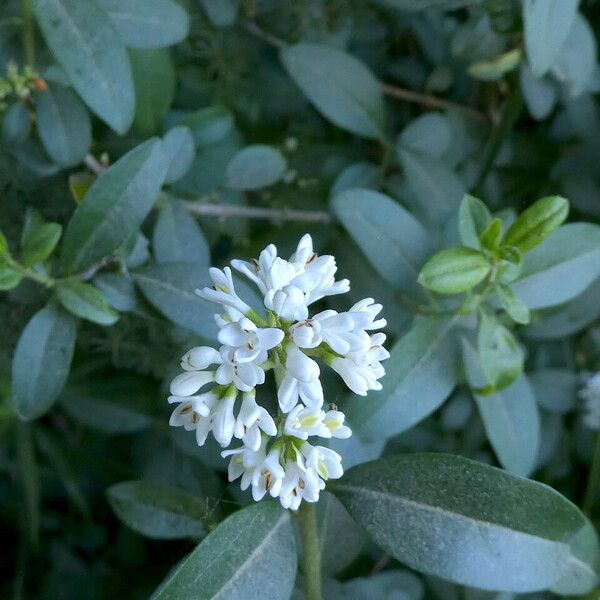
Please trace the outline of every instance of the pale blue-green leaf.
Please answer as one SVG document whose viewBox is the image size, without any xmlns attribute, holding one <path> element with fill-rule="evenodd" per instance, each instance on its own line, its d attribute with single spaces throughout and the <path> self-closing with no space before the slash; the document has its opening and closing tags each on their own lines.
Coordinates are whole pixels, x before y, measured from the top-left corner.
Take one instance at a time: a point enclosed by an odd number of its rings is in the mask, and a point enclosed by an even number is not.
<svg viewBox="0 0 600 600">
<path fill-rule="evenodd" d="M 232 114 L 227 108 L 216 105 L 200 109 L 177 120 L 176 124 L 186 126 L 190 129 L 194 137 L 196 145 L 202 147 L 212 145 L 225 139 L 233 131 L 234 123 L 234 119 Z"/>
<path fill-rule="evenodd" d="M 465 185 L 455 173 L 440 160 L 422 153 L 400 149 L 399 158 L 402 165 L 407 183 L 414 199 L 416 211 L 434 225 L 441 225 L 456 211 L 467 190 Z"/>
<path fill-rule="evenodd" d="M 523 0 L 523 14 L 526 52 L 534 74 L 538 77 L 543 76 L 557 60 L 561 53 L 563 45 L 570 35 L 571 28 L 576 17 L 579 0 Z"/>
<path fill-rule="evenodd" d="M 55 162 L 64 167 L 74 166 L 82 161 L 84 157 L 89 151 L 91 143 L 91 122 L 87 111 L 77 96 L 69 90 L 54 84 L 49 84 L 45 91 L 36 93 L 35 100 L 38 131 L 45 149 Z"/>
<path fill-rule="evenodd" d="M 101 273 L 94 278 L 94 284 L 103 294 L 110 306 L 121 312 L 132 312 L 137 306 L 137 300 L 135 288 L 132 280 L 128 275 L 113 273 Z"/>
<path fill-rule="evenodd" d="M 28 138 L 25 141 L 19 144 L 9 146 L 9 150 L 17 159 L 21 165 L 39 177 L 48 177 L 57 173 L 61 168 L 50 160 L 40 143 L 36 140 Z"/>
<path fill-rule="evenodd" d="M 579 383 L 577 375 L 573 372 L 566 369 L 549 368 L 538 370 L 530 374 L 529 377 L 536 399 L 540 406 L 549 411 L 554 413 L 563 414 L 567 413 L 574 409 L 578 400 L 577 391 Z"/>
<path fill-rule="evenodd" d="M 180 179 L 189 171 L 195 157 L 195 142 L 190 129 L 184 126 L 178 126 L 169 130 L 162 140 L 163 150 L 168 167 L 167 173 L 165 179 L 165 183 L 172 183 Z"/>
<path fill-rule="evenodd" d="M 579 12 L 575 17 L 566 42 L 560 49 L 558 59 L 553 67 L 553 72 L 557 79 L 566 83 L 572 96 L 578 96 L 590 88 L 596 67 L 597 42 L 590 24 Z M 568 4 L 577 0 L 554 0 L 555 3 Z"/>
<path fill-rule="evenodd" d="M 551 113 L 558 99 L 558 92 L 554 84 L 548 79 L 540 78 L 536 78 L 533 74 L 528 64 L 523 61 L 520 71 L 520 82 L 524 100 L 531 115 L 537 120 L 543 120 Z"/>
<path fill-rule="evenodd" d="M 352 397 L 344 407 L 348 420 L 356 434 L 368 442 L 391 437 L 408 429 L 426 417 L 439 407 L 450 394 L 457 382 L 457 345 L 453 333 L 454 318 L 428 318 L 417 321 L 411 330 L 391 349 L 390 358 L 384 363 L 387 373 L 382 381 L 383 390 L 370 393 L 368 402 L 359 397 Z"/>
<path fill-rule="evenodd" d="M 412 453 L 379 460 L 352 468 L 339 481 L 329 482 L 328 486 L 343 502 L 351 514 L 379 546 L 409 567 L 459 584 L 495 591 L 531 592 L 549 588 L 571 573 L 573 566 L 587 568 L 571 545 L 586 526 L 586 519 L 578 508 L 552 488 L 461 457 L 444 454 L 416 454 Z"/>
<path fill-rule="evenodd" d="M 335 124 L 357 135 L 368 138 L 382 138 L 385 124 L 385 108 L 382 95 L 377 80 L 366 66 L 352 55 L 333 47 L 317 44 L 301 43 L 282 49 L 281 54 L 283 65 L 305 95 L 324 116 Z"/>
<path fill-rule="evenodd" d="M 135 91 L 135 112 L 133 126 L 135 131 L 145 136 L 151 135 L 158 132 L 163 119 L 170 107 L 175 93 L 176 75 L 169 49 L 163 48 L 129 51 Z"/>
<path fill-rule="evenodd" d="M 131 70 L 125 47 L 107 14 L 93 1 L 69 0 L 33 0 L 32 6 L 45 39 L 50 49 L 65 71 L 77 92 L 92 110 L 118 133 L 125 133 L 133 120 L 135 100 Z"/>
<path fill-rule="evenodd" d="M 173 201 L 165 205 L 161 210 L 154 229 L 152 241 L 154 256 L 157 263 L 188 263 L 193 264 L 208 271 L 210 264 L 210 254 L 208 245 L 203 233 L 193 216 L 178 202 Z"/>
<path fill-rule="evenodd" d="M 512 287 L 515 294 L 531 309 L 542 308 L 564 303 L 581 294 L 600 275 L 600 226 L 588 223 L 571 223 L 561 227 L 540 245 L 525 255 L 521 274 Z"/>
<path fill-rule="evenodd" d="M 76 333 L 76 324 L 75 319 L 59 307 L 48 306 L 35 314 L 27 324 L 18 341 L 12 364 L 12 398 L 14 407 L 18 415 L 25 419 L 36 419 L 48 410 L 60 393 L 66 381 L 69 371 L 74 348 Z"/>
<path fill-rule="evenodd" d="M 429 112 L 410 122 L 402 131 L 398 139 L 397 152 L 402 149 L 427 155 L 436 158 L 441 158 L 448 150 L 452 141 L 452 128 L 447 116 L 441 113 L 435 112 Z"/>
<path fill-rule="evenodd" d="M 337 177 L 332 186 L 330 193 L 331 197 L 346 190 L 356 188 L 378 190 L 381 186 L 383 182 L 383 173 L 380 168 L 370 163 L 364 162 L 359 162 L 346 167 Z"/>
<path fill-rule="evenodd" d="M 406 570 L 393 569 L 368 576 L 351 579 L 342 583 L 331 579 L 324 582 L 324 593 L 327 600 L 421 600 L 424 596 L 424 586 L 418 576 Z"/>
<path fill-rule="evenodd" d="M 136 231 L 154 204 L 163 182 L 166 168 L 160 142 L 155 139 L 150 139 L 128 153 L 98 177 L 75 212 L 67 228 L 63 242 L 62 260 L 67 270 L 71 272 L 88 268 L 97 261 L 111 254 L 127 241 Z"/>
<path fill-rule="evenodd" d="M 229 27 L 235 22 L 238 12 L 238 0 L 199 0 L 201 5 L 212 24 L 217 27 Z"/>
<path fill-rule="evenodd" d="M 126 525 L 141 535 L 155 539 L 178 539 L 190 537 L 197 538 L 203 535 L 206 530 L 207 509 L 206 503 L 191 494 L 176 487 L 144 480 L 134 480 L 118 483 L 108 488 L 106 492 L 109 503 L 116 514 Z"/>
<path fill-rule="evenodd" d="M 432 252 L 432 245 L 424 228 L 410 213 L 386 195 L 371 190 L 361 189 L 352 189 L 337 194 L 332 200 L 332 207 L 337 216 L 380 275 L 395 289 L 403 290 L 415 285 L 420 269 Z"/>
<path fill-rule="evenodd" d="M 441 423 L 446 430 L 453 431 L 458 431 L 466 425 L 473 412 L 473 402 L 469 393 L 465 389 L 460 389 L 454 393 L 450 399 L 443 407 L 441 411 Z"/>
<path fill-rule="evenodd" d="M 19 101 L 10 106 L 4 115 L 2 123 L 2 136 L 5 141 L 11 143 L 21 143 L 28 137 L 31 127 L 30 116 L 25 102 Z"/>
<path fill-rule="evenodd" d="M 600 315 L 600 277 L 581 294 L 566 304 L 550 308 L 534 313 L 534 319 L 533 324 L 523 330 L 525 336 L 532 339 L 561 339 L 583 330 L 597 319 Z"/>
<path fill-rule="evenodd" d="M 209 339 L 215 339 L 217 330 L 214 320 L 215 305 L 204 300 L 195 294 L 195 290 L 211 284 L 206 268 L 184 263 L 171 263 L 159 265 L 149 265 L 135 272 L 134 278 L 142 293 L 151 304 L 165 316 L 177 324 Z"/>
<path fill-rule="evenodd" d="M 175 600 L 198 597 L 199 590 L 204 600 L 247 600 L 257 590 L 262 597 L 272 600 L 289 600 L 294 585 L 297 557 L 290 513 L 280 508 L 277 503 L 264 501 L 238 511 L 223 522 L 181 563 L 171 573 L 152 596 L 152 600 Z"/>
<path fill-rule="evenodd" d="M 510 472 L 516 475 L 528 476 L 535 467 L 538 452 L 540 432 L 540 418 L 534 395 L 527 377 L 523 375 L 510 386 L 493 394 L 482 396 L 474 395 L 488 438 L 500 463 Z M 463 357 L 467 378 L 472 388 L 480 388 L 486 384 L 481 368 L 477 351 L 463 338 Z"/>
<path fill-rule="evenodd" d="M 179 3 L 173 0 L 98 0 L 101 7 L 106 11 L 126 46 L 133 48 L 153 48 L 169 46 L 178 43 L 187 37 L 189 26 L 189 18 L 187 13 Z"/>
<path fill-rule="evenodd" d="M 273 147 L 257 144 L 242 149 L 233 156 L 226 168 L 226 187 L 237 190 L 255 190 L 275 184 L 282 178 L 287 167 L 287 162 L 283 155 Z"/>
<path fill-rule="evenodd" d="M 139 432 L 149 428 L 152 423 L 152 418 L 143 412 L 139 407 L 140 403 L 137 398 L 133 398 L 131 402 L 125 402 L 120 398 L 106 397 L 96 390 L 92 392 L 84 387 L 73 387 L 69 386 L 61 396 L 60 401 L 61 408 L 75 420 L 92 429 L 111 435 L 119 435 Z M 140 393 L 132 390 L 132 394 Z"/>
</svg>

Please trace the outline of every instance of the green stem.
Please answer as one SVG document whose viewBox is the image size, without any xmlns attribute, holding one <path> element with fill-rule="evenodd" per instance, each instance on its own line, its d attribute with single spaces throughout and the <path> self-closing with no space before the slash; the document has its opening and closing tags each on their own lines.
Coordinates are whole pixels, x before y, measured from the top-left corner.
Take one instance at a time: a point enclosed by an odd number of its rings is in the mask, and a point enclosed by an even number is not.
<svg viewBox="0 0 600 600">
<path fill-rule="evenodd" d="M 33 18 L 30 5 L 29 0 L 20 0 L 23 17 L 23 29 L 22 33 L 23 39 L 23 47 L 27 64 L 33 68 L 35 68 L 35 34 Z"/>
<path fill-rule="evenodd" d="M 493 166 L 495 160 L 505 138 L 508 135 L 518 119 L 523 104 L 523 100 L 519 84 L 515 83 L 513 90 L 506 102 L 503 114 L 499 123 L 493 130 L 488 143 L 484 149 L 482 161 L 482 166 L 479 172 L 476 183 L 474 187 L 476 193 L 480 194 L 484 183 L 487 176 Z"/>
<path fill-rule="evenodd" d="M 304 590 L 306 600 L 322 600 L 321 587 L 321 556 L 316 517 L 316 507 L 314 503 L 302 502 L 297 514 L 299 524 L 302 543 L 302 568 L 304 576 Z"/>
<path fill-rule="evenodd" d="M 591 513 L 600 482 L 600 431 L 598 431 L 596 439 L 596 443 L 589 474 L 582 507 L 584 513 L 589 516 Z"/>
</svg>

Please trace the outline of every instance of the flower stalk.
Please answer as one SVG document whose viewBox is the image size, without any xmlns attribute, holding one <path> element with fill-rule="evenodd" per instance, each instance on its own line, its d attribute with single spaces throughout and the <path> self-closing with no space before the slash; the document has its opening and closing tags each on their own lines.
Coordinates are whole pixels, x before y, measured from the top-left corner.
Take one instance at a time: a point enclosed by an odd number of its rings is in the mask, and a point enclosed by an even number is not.
<svg viewBox="0 0 600 600">
<path fill-rule="evenodd" d="M 316 515 L 316 508 L 315 504 L 307 503 L 302 503 L 297 513 L 298 520 L 302 544 L 302 567 L 304 579 L 304 590 L 306 600 L 322 600 L 321 585 L 322 587 L 321 559 L 321 555 Z"/>
</svg>

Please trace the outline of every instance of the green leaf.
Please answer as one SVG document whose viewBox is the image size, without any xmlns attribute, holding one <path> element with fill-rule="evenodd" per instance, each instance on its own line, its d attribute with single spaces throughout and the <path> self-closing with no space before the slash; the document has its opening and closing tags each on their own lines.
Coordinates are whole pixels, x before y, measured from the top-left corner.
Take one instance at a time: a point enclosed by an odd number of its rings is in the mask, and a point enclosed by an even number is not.
<svg viewBox="0 0 600 600">
<path fill-rule="evenodd" d="M 235 22 L 238 11 L 238 0 L 199 0 L 200 3 L 211 23 L 216 27 L 229 27 Z"/>
<path fill-rule="evenodd" d="M 208 271 L 210 264 L 210 253 L 208 245 L 203 233 L 193 216 L 179 202 L 170 202 L 162 209 L 154 229 L 152 241 L 154 256 L 157 263 L 186 263 L 193 264 Z"/>
<path fill-rule="evenodd" d="M 480 323 L 478 333 L 478 349 L 483 373 L 485 377 L 483 385 L 474 391 L 484 395 L 499 391 L 513 384 L 523 372 L 524 355 L 517 341 L 509 330 L 498 322 L 492 314 L 482 311 L 480 315 Z"/>
<path fill-rule="evenodd" d="M 498 250 L 502 233 L 502 221 L 498 218 L 493 218 L 480 235 L 480 242 L 482 247 L 492 252 Z"/>
<path fill-rule="evenodd" d="M 581 533 L 587 522 L 579 509 L 553 489 L 539 483 L 511 475 L 501 470 L 462 457 L 442 454 L 410 454 L 373 461 L 350 469 L 341 480 L 330 482 L 328 487 L 340 498 L 351 514 L 375 542 L 395 558 L 413 569 L 463 585 L 496 591 L 529 592 L 548 589 L 570 573 L 572 563 L 584 566 L 570 545 Z"/>
<path fill-rule="evenodd" d="M 564 369 L 544 368 L 531 373 L 529 377 L 535 394 L 536 399 L 540 406 L 546 410 L 558 414 L 565 414 L 573 410 L 576 406 L 578 402 L 578 397 L 577 393 L 579 385 L 579 378 L 574 372 Z"/>
<path fill-rule="evenodd" d="M 494 289 L 501 307 L 505 310 L 512 320 L 520 324 L 528 324 L 530 321 L 530 315 L 529 310 L 525 304 L 517 297 L 509 286 L 501 284 L 496 284 Z"/>
<path fill-rule="evenodd" d="M 330 193 L 330 197 L 349 189 L 358 188 L 377 190 L 383 182 L 383 173 L 381 169 L 372 164 L 365 162 L 358 162 L 347 167 L 339 174 L 331 188 Z"/>
<path fill-rule="evenodd" d="M 398 139 L 396 150 L 400 156 L 401 150 L 408 150 L 414 152 L 417 156 L 425 154 L 434 158 L 442 158 L 449 149 L 452 141 L 452 130 L 448 117 L 442 113 L 434 112 L 428 112 L 410 122 L 402 131 Z"/>
<path fill-rule="evenodd" d="M 512 285 L 513 292 L 531 309 L 542 308 L 567 302 L 582 293 L 600 274 L 600 226 L 587 223 L 572 223 L 561 227 L 546 241 L 525 256 L 522 270 L 518 279 Z"/>
<path fill-rule="evenodd" d="M 559 196 L 551 196 L 540 199 L 522 213 L 505 234 L 502 244 L 513 246 L 523 252 L 528 252 L 540 244 L 564 222 L 568 214 L 569 204 L 567 200 Z"/>
<path fill-rule="evenodd" d="M 165 183 L 172 183 L 180 179 L 189 171 L 195 157 L 195 142 L 193 137 L 189 128 L 182 126 L 178 126 L 169 130 L 162 140 L 163 150 L 168 167 L 165 179 Z"/>
<path fill-rule="evenodd" d="M 459 208 L 459 231 L 461 240 L 464 245 L 476 249 L 480 248 L 479 238 L 492 219 L 491 213 L 485 204 L 477 198 L 466 194 L 461 201 Z"/>
<path fill-rule="evenodd" d="M 296 551 L 290 513 L 281 509 L 275 502 L 260 502 L 238 511 L 223 522 L 181 563 L 171 573 L 151 598 L 155 600 L 174 600 L 196 597 L 200 589 L 204 599 L 246 599 L 253 589 L 271 600 L 288 600 L 292 593 L 296 571 Z"/>
<path fill-rule="evenodd" d="M 73 314 L 82 318 L 101 325 L 111 325 L 117 322 L 120 314 L 111 308 L 102 293 L 97 289 L 91 285 L 78 281 L 68 281 L 60 284 L 56 288 L 56 295 L 63 306 Z"/>
<path fill-rule="evenodd" d="M 90 389 L 82 387 L 68 387 L 61 396 L 60 404 L 64 411 L 77 421 L 92 429 L 111 435 L 117 435 L 135 433 L 148 429 L 152 424 L 152 418 L 142 411 L 143 405 L 147 403 L 147 398 L 128 397 L 127 402 L 119 395 L 119 391 Z M 129 396 L 141 393 L 134 388 L 129 392 Z"/>
<path fill-rule="evenodd" d="M 483 396 L 473 393 L 489 441 L 499 461 L 505 469 L 516 475 L 527 476 L 531 474 L 536 466 L 540 443 L 540 417 L 533 391 L 526 377 L 522 375 L 511 385 L 497 392 Z M 463 360 L 468 382 L 472 389 L 476 390 L 485 386 L 486 382 L 477 351 L 463 338 Z"/>
<path fill-rule="evenodd" d="M 28 420 L 37 418 L 47 411 L 60 393 L 66 381 L 69 371 L 74 348 L 76 333 L 76 324 L 74 318 L 61 309 L 49 306 L 36 313 L 30 320 L 21 334 L 14 355 L 12 367 L 12 396 L 15 409 L 19 416 Z"/>
<path fill-rule="evenodd" d="M 64 240 L 62 256 L 63 263 L 68 272 L 86 269 L 116 250 L 134 234 L 152 207 L 162 184 L 166 168 L 160 144 L 157 139 L 151 139 L 132 150 L 99 176 L 82 201 L 68 225 Z"/>
<path fill-rule="evenodd" d="M 21 143 L 28 137 L 31 126 L 30 114 L 26 104 L 23 100 L 12 104 L 5 114 L 2 123 L 2 136 L 5 141 L 9 143 Z"/>
<path fill-rule="evenodd" d="M 484 280 L 491 270 L 491 264 L 485 255 L 471 248 L 462 246 L 443 250 L 433 255 L 422 268 L 418 278 L 419 283 L 429 289 L 441 294 L 456 294 L 468 291 Z"/>
<path fill-rule="evenodd" d="M 579 0 L 523 0 L 523 15 L 525 38 L 525 45 L 529 62 L 536 77 L 540 77 L 546 73 L 559 57 L 561 49 L 569 34 L 576 16 Z"/>
<path fill-rule="evenodd" d="M 281 60 L 288 73 L 319 112 L 336 125 L 357 135 L 368 138 L 382 138 L 385 124 L 385 109 L 382 95 L 377 80 L 366 66 L 350 54 L 330 46 L 308 43 L 302 43 L 282 49 Z"/>
<path fill-rule="evenodd" d="M 520 73 L 520 84 L 524 100 L 531 115 L 535 119 L 541 121 L 548 117 L 552 111 L 558 99 L 558 91 L 553 81 L 546 78 L 536 78 L 533 74 L 528 64 L 524 62 L 521 66 Z"/>
<path fill-rule="evenodd" d="M 130 276 L 124 274 L 110 273 L 102 273 L 94 277 L 94 284 L 102 293 L 109 305 L 118 311 L 123 312 L 132 312 L 137 306 L 137 300 L 135 286 Z"/>
<path fill-rule="evenodd" d="M 419 577 L 407 570 L 391 569 L 364 577 L 354 578 L 343 583 L 331 579 L 324 582 L 324 597 L 328 600 L 349 600 L 353 599 L 368 600 L 421 600 L 424 596 L 424 587 Z"/>
<path fill-rule="evenodd" d="M 10 267 L 6 266 L 0 266 L 0 291 L 7 291 L 12 289 L 16 287 L 23 279 L 23 275 L 19 272 Z"/>
<path fill-rule="evenodd" d="M 164 47 L 178 43 L 187 37 L 189 28 L 189 18 L 186 12 L 180 4 L 172 0 L 98 0 L 99 5 L 105 10 L 126 46 L 141 49 Z"/>
<path fill-rule="evenodd" d="M 352 398 L 346 403 L 344 412 L 356 433 L 367 442 L 390 437 L 407 430 L 437 409 L 450 394 L 457 382 L 456 356 L 457 352 L 456 342 L 451 332 L 456 319 L 430 317 L 426 319 L 418 320 L 413 327 L 391 350 L 389 359 L 385 364 L 387 374 L 383 381 L 383 390 L 369 393 L 369 401 L 365 403 L 364 398 Z"/>
<path fill-rule="evenodd" d="M 466 192 L 466 187 L 457 175 L 444 163 L 439 159 L 413 151 L 400 150 L 399 155 L 400 162 L 403 168 L 407 184 L 416 201 L 416 208 L 430 224 L 441 225 L 455 212 Z"/>
<path fill-rule="evenodd" d="M 207 515 L 206 504 L 187 492 L 173 486 L 141 480 L 133 480 L 119 483 L 110 487 L 106 492 L 110 505 L 120 519 L 130 528 L 144 536 L 156 539 L 177 539 L 189 537 L 196 538 L 204 535 Z"/>
<path fill-rule="evenodd" d="M 232 132 L 234 124 L 234 119 L 232 114 L 227 108 L 217 105 L 198 110 L 185 117 L 179 124 L 188 127 L 191 131 L 194 137 L 196 145 L 202 147 L 209 146 L 221 141 Z"/>
<path fill-rule="evenodd" d="M 287 167 L 287 162 L 279 151 L 269 146 L 263 145 L 253 145 L 245 148 L 236 153 L 227 165 L 226 172 L 226 186 L 232 189 L 241 190 L 255 190 L 272 185 L 279 181 L 283 176 Z"/>
<path fill-rule="evenodd" d="M 89 151 L 91 144 L 91 124 L 88 112 L 77 96 L 69 90 L 60 86 L 51 83 L 46 90 L 35 94 L 35 100 L 38 131 L 46 152 L 56 163 L 64 167 L 78 165 Z"/>
<path fill-rule="evenodd" d="M 27 236 L 24 236 L 21 253 L 21 263 L 26 266 L 31 266 L 39 263 L 45 260 L 54 250 L 59 241 L 62 234 L 62 226 L 56 223 L 41 223 L 40 225 L 32 229 Z"/>
<path fill-rule="evenodd" d="M 135 131 L 146 136 L 156 133 L 171 105 L 175 94 L 176 76 L 169 50 L 164 48 L 156 49 L 134 50 L 129 51 L 135 91 L 135 114 L 133 124 Z"/>
<path fill-rule="evenodd" d="M 135 272 L 134 278 L 142 293 L 149 302 L 165 316 L 176 324 L 210 339 L 216 339 L 216 327 L 213 316 L 215 306 L 195 295 L 195 290 L 211 284 L 206 269 L 195 265 L 173 263 L 161 265 L 149 265 Z"/>
<path fill-rule="evenodd" d="M 363 189 L 352 189 L 337 194 L 332 200 L 332 207 L 336 215 L 380 275 L 394 288 L 402 290 L 415 284 L 420 268 L 432 252 L 432 245 L 424 228 L 411 214 L 389 197 L 375 191 Z"/>
<path fill-rule="evenodd" d="M 9 249 L 8 242 L 5 236 L 1 231 L 0 234 L 0 257 L 2 257 L 6 256 L 10 254 Z"/>
<path fill-rule="evenodd" d="M 489 59 L 478 61 L 470 65 L 468 69 L 468 74 L 474 78 L 483 81 L 496 81 L 501 79 L 508 73 L 516 69 L 522 61 L 522 53 L 520 48 L 517 48 Z"/>
<path fill-rule="evenodd" d="M 76 90 L 89 107 L 102 119 L 118 133 L 125 133 L 133 120 L 135 99 L 130 66 L 126 50 L 109 17 L 95 2 L 76 0 L 32 0 L 32 7 L 45 39 L 52 52 L 65 71 Z"/>
</svg>

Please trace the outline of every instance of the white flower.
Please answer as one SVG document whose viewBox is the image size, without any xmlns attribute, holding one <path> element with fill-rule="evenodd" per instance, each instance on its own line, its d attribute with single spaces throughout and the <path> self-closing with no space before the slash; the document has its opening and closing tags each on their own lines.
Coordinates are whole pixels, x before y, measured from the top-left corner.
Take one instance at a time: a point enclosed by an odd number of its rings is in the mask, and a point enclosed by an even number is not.
<svg viewBox="0 0 600 600">
<path fill-rule="evenodd" d="M 249 392 L 257 386 L 255 385 L 263 384 L 265 380 L 265 373 L 261 366 L 255 362 L 250 362 L 238 363 L 235 358 L 236 348 L 226 346 L 222 346 L 220 352 L 223 363 L 218 367 L 215 376 L 215 380 L 218 384 L 225 385 L 233 383 L 237 389 L 243 392 Z"/>
<path fill-rule="evenodd" d="M 234 436 L 244 442 L 245 446 L 255 451 L 259 449 L 261 442 L 261 431 L 270 436 L 275 436 L 277 433 L 277 428 L 273 419 L 266 409 L 260 406 L 256 403 L 254 389 L 253 391 L 244 394 L 242 404 L 235 423 Z"/>
<path fill-rule="evenodd" d="M 315 471 L 323 480 L 332 479 L 337 479 L 341 477 L 343 473 L 343 469 L 341 463 L 341 456 L 333 450 L 322 446 L 312 446 L 307 442 L 302 445 L 301 451 L 306 460 L 306 467 Z"/>
<path fill-rule="evenodd" d="M 369 341 L 369 336 L 361 329 L 357 329 L 355 321 L 350 312 L 338 313 L 333 310 L 326 310 L 307 320 L 297 323 L 290 328 L 293 340 L 299 348 L 316 348 L 323 342 L 327 343 L 334 352 L 344 355 L 351 351 L 359 350 L 365 346 L 364 335 Z"/>
<path fill-rule="evenodd" d="M 323 391 L 319 377 L 320 371 L 318 364 L 306 355 L 292 343 L 287 346 L 286 373 L 278 390 L 279 406 L 283 413 L 287 413 L 297 404 L 299 399 L 308 407 L 315 409 L 321 408 L 323 401 Z"/>
<path fill-rule="evenodd" d="M 382 345 L 385 340 L 385 334 L 377 333 L 370 337 L 370 346 L 365 350 L 352 353 L 343 358 L 336 357 L 330 360 L 329 364 L 342 378 L 348 387 L 354 392 L 359 395 L 365 396 L 369 390 L 379 390 L 383 387 L 378 380 L 385 375 L 385 371 L 379 361 L 389 358 L 389 354 Z"/>
<path fill-rule="evenodd" d="M 176 404 L 169 421 L 170 425 L 195 432 L 197 444 L 202 446 L 210 433 L 223 448 L 228 448 L 234 438 L 242 441 L 240 448 L 223 450 L 222 456 L 229 458 L 228 481 L 240 480 L 241 490 L 252 488 L 252 496 L 257 501 L 268 495 L 279 498 L 282 507 L 297 510 L 302 501 L 317 502 L 326 480 L 342 477 L 341 455 L 326 447 L 309 443 L 314 437 L 343 439 L 352 436 L 344 415 L 332 404 L 326 412 L 318 360 L 334 368 L 354 392 L 364 395 L 371 389 L 381 389 L 380 378 L 386 373 L 380 363 L 390 355 L 383 347 L 385 334 L 372 332 L 386 325 L 385 319 L 379 318 L 382 307 L 370 297 L 358 302 L 345 313 L 328 309 L 311 316 L 308 306 L 324 297 L 349 291 L 349 283 L 346 279 L 336 281 L 337 264 L 333 256 L 315 254 L 311 236 L 304 235 L 289 260 L 279 257 L 275 245 L 268 245 L 254 262 L 234 260 L 231 265 L 258 286 L 266 310 L 249 306 L 235 291 L 230 267 L 209 270 L 215 287 L 196 291 L 201 297 L 221 306 L 214 317 L 218 327 L 219 347 L 197 346 L 185 353 L 180 362 L 182 372 L 171 381 L 169 403 Z M 257 401 L 256 387 L 265 383 L 267 370 L 276 369 L 278 409 L 273 414 Z M 236 399 L 240 391 L 244 394 L 239 405 Z"/>
<path fill-rule="evenodd" d="M 231 271 L 230 267 L 226 267 L 222 270 L 212 267 L 210 267 L 209 272 L 214 284 L 214 288 L 205 287 L 201 290 L 196 290 L 196 294 L 206 300 L 228 306 L 243 314 L 249 313 L 251 307 L 243 301 L 236 293 L 234 287 Z"/>
<path fill-rule="evenodd" d="M 218 336 L 219 342 L 233 349 L 233 357 L 236 363 L 256 362 L 261 363 L 267 360 L 269 350 L 280 344 L 284 337 L 284 332 L 276 328 L 258 328 L 249 318 L 243 317 L 237 322 L 225 324 L 220 330 Z"/>
<path fill-rule="evenodd" d="M 265 307 L 275 312 L 278 316 L 287 321 L 306 319 L 308 315 L 308 310 L 305 295 L 301 289 L 293 285 L 287 285 L 280 289 L 267 291 L 264 300 Z"/>
<path fill-rule="evenodd" d="M 288 413 L 284 425 L 284 434 L 305 440 L 310 436 L 330 437 L 331 433 L 327 426 L 324 424 L 325 414 L 324 410 L 307 408 L 302 404 L 298 404 Z"/>
<path fill-rule="evenodd" d="M 583 389 L 579 393 L 580 397 L 584 400 L 584 407 L 583 422 L 588 429 L 596 430 L 600 430 L 600 372 L 586 378 L 585 385 Z"/>
</svg>

